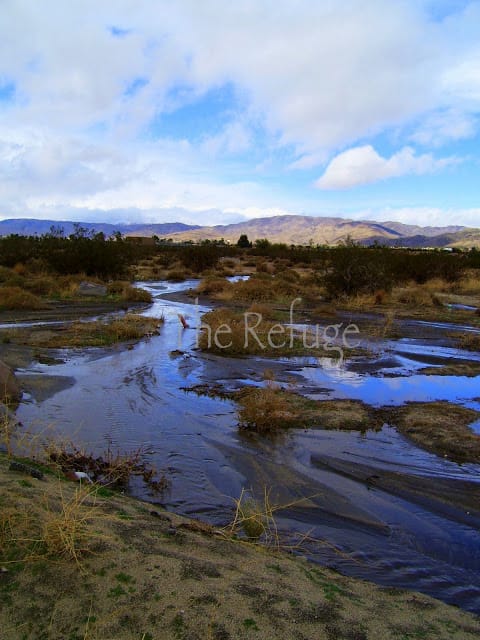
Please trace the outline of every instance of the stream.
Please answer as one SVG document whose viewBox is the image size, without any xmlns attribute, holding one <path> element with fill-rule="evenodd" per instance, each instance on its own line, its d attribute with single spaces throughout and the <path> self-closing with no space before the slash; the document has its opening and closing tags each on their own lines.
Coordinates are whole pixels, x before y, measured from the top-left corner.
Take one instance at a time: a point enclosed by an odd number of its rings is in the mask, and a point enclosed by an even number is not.
<svg viewBox="0 0 480 640">
<path fill-rule="evenodd" d="M 195 385 L 220 383 L 232 389 L 246 383 L 260 383 L 264 369 L 275 368 L 280 380 L 293 379 L 312 398 L 355 398 L 377 406 L 413 401 L 448 400 L 480 410 L 480 377 L 421 375 L 421 367 L 467 357 L 465 353 L 420 336 L 385 342 L 374 363 L 364 367 L 359 359 L 337 369 L 315 359 L 228 358 L 199 352 L 195 347 L 200 315 L 209 309 L 178 301 L 171 295 L 196 286 L 197 280 L 177 284 L 162 282 L 140 283 L 154 295 L 154 303 L 144 315 L 166 318 L 159 334 L 137 344 L 132 348 L 55 350 L 59 364 L 35 364 L 16 373 L 27 382 L 37 375 L 56 381 L 49 392 L 25 394 L 16 416 L 38 434 L 52 429 L 96 453 L 107 447 L 128 451 L 145 445 L 147 460 L 166 473 L 172 487 L 162 496 L 149 495 L 141 484 L 132 484 L 132 494 L 189 516 L 202 518 L 216 525 L 224 525 L 232 518 L 234 501 L 244 487 L 261 497 L 265 487 L 271 490 L 271 502 L 292 505 L 278 512 L 278 526 L 294 541 L 293 532 L 303 532 L 307 538 L 299 553 L 348 575 L 371 580 L 381 585 L 418 590 L 480 615 L 480 509 L 470 510 L 443 501 L 440 494 L 467 495 L 480 487 L 480 465 L 460 465 L 417 448 L 387 424 L 378 432 L 361 433 L 312 429 L 287 432 L 273 441 L 243 436 L 238 430 L 234 403 L 181 390 Z M 182 329 L 177 314 L 183 314 L 192 328 Z M 480 359 L 479 354 L 468 353 L 469 360 Z"/>
</svg>

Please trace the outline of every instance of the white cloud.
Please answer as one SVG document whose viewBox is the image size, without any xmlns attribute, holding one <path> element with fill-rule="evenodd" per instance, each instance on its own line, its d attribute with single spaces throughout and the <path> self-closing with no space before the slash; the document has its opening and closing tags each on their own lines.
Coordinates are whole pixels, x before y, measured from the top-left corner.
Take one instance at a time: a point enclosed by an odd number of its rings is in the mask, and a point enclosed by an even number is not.
<svg viewBox="0 0 480 640">
<path fill-rule="evenodd" d="M 432 147 L 440 147 L 447 142 L 460 140 L 470 138 L 474 136 L 478 125 L 478 116 L 453 109 L 436 112 L 426 117 L 410 138 L 414 142 Z"/>
<path fill-rule="evenodd" d="M 423 226 L 443 226 L 450 225 L 480 228 L 480 208 L 444 209 L 437 207 L 414 207 L 392 208 L 385 207 L 374 210 L 368 209 L 352 213 L 350 217 L 357 220 L 373 220 L 381 222 L 393 221 L 400 222 L 405 224 Z"/>
<path fill-rule="evenodd" d="M 407 148 L 385 160 L 370 147 L 355 146 L 380 132 L 415 130 L 410 140 L 430 147 L 475 135 L 480 104 L 480 1 L 464 2 L 440 20 L 428 11 L 429 0 L 390 0 L 298 1 L 246 0 L 234 4 L 218 0 L 156 0 L 102 0 L 24 2 L 20 0 L 3 0 L 0 27 L 0 80 L 15 84 L 14 102 L 0 100 L 0 207 L 6 212 L 27 211 L 39 215 L 50 206 L 120 210 L 129 206 L 148 215 L 174 205 L 194 210 L 274 211 L 294 208 L 276 193 L 278 183 L 261 186 L 262 174 L 254 168 L 264 166 L 306 170 L 319 165 L 339 149 L 353 147 L 333 160 L 319 182 L 322 188 L 363 183 L 396 175 L 427 173 L 443 167 L 452 159 L 437 160 L 427 153 L 419 155 Z M 191 136 L 186 122 L 184 139 L 152 141 L 151 120 L 224 85 L 232 85 L 241 97 L 220 133 Z M 264 154 L 234 171 L 221 160 L 264 149 Z M 113 37 L 111 27 L 124 30 L 122 37 Z M 276 152 L 282 161 L 267 164 Z M 261 144 L 255 135 L 262 128 Z M 127 92 L 137 82 L 137 91 Z"/>
<path fill-rule="evenodd" d="M 412 174 L 420 175 L 434 172 L 450 164 L 458 162 L 456 158 L 435 159 L 431 154 L 416 155 L 412 147 L 405 147 L 401 150 L 387 159 L 379 155 L 370 144 L 358 147 L 352 148 L 337 155 L 329 164 L 324 173 L 315 184 L 321 189 L 327 190 L 348 189 L 356 186 L 368 184 L 389 178 Z"/>
</svg>

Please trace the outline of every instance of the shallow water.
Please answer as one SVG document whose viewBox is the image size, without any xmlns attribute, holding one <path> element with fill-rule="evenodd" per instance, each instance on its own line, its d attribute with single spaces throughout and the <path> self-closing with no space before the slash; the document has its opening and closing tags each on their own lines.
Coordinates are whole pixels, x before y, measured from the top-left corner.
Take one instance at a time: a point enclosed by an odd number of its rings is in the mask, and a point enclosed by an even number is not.
<svg viewBox="0 0 480 640">
<path fill-rule="evenodd" d="M 478 377 L 424 376 L 417 372 L 430 358 L 436 365 L 452 358 L 472 360 L 475 356 L 420 339 L 392 341 L 384 345 L 372 367 L 356 358 L 339 368 L 331 368 L 331 360 L 293 359 L 274 363 L 262 358 L 229 359 L 195 352 L 196 328 L 205 309 L 157 297 L 145 314 L 166 319 L 159 335 L 138 344 L 131 351 L 119 348 L 58 351 L 65 363 L 53 365 L 36 365 L 25 374 L 60 376 L 75 382 L 40 400 L 26 398 L 17 411 L 19 419 L 39 432 L 50 425 L 92 450 L 102 451 L 108 442 L 124 451 L 148 445 L 148 459 L 167 472 L 172 483 L 170 492 L 160 498 L 147 495 L 140 486 L 132 486 L 133 493 L 189 515 L 200 516 L 217 524 L 225 524 L 232 515 L 233 497 L 238 497 L 243 486 L 262 494 L 264 486 L 272 488 L 272 500 L 284 504 L 305 496 L 311 497 L 280 514 L 279 523 L 287 531 L 303 531 L 338 548 L 311 542 L 304 553 L 350 574 L 383 584 L 420 590 L 480 614 L 480 521 L 464 509 L 446 508 L 440 500 L 393 490 L 387 482 L 389 473 L 423 482 L 444 483 L 453 491 L 464 481 L 467 487 L 480 487 L 480 466 L 460 465 L 420 450 L 387 425 L 379 432 L 360 433 L 311 430 L 292 432 L 273 442 L 247 438 L 238 433 L 234 403 L 183 392 L 180 388 L 218 381 L 233 387 L 245 381 L 259 383 L 263 369 L 276 365 L 286 380 L 291 374 L 315 397 L 354 397 L 375 405 L 399 404 L 407 400 L 449 400 L 479 408 L 480 386 Z M 178 284 L 142 283 L 155 297 L 194 286 L 194 281 Z M 177 316 L 181 312 L 193 328 L 182 330 Z"/>
</svg>

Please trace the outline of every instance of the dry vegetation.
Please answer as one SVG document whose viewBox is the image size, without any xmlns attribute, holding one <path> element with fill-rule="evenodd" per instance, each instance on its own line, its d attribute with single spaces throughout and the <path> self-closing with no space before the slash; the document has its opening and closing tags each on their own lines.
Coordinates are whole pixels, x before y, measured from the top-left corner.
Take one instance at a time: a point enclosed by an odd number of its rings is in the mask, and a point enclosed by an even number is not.
<svg viewBox="0 0 480 640">
<path fill-rule="evenodd" d="M 275 323 L 261 316 L 257 326 L 257 316 L 247 316 L 227 308 L 219 308 L 202 316 L 202 331 L 199 338 L 199 345 L 202 350 L 209 351 L 224 355 L 245 355 L 273 353 L 279 354 L 281 351 L 280 346 L 284 342 L 289 340 L 285 334 L 281 335 L 271 332 Z M 257 338 L 248 333 L 248 327 L 254 327 Z M 268 336 L 272 337 L 269 344 Z M 271 345 L 279 345 L 277 348 Z"/>
<path fill-rule="evenodd" d="M 231 282 L 224 278 L 220 278 L 216 275 L 208 277 L 201 281 L 196 290 L 199 294 L 208 295 L 214 300 L 225 303 L 244 304 L 261 303 L 272 303 L 289 307 L 292 300 L 298 297 L 307 302 L 317 303 L 322 294 L 323 290 L 318 284 L 313 273 L 303 276 L 293 269 L 280 271 L 274 275 L 264 271 L 258 271 L 258 263 L 257 270 L 248 280 L 240 280 L 236 282 Z"/>
<path fill-rule="evenodd" d="M 48 307 L 39 297 L 17 286 L 0 286 L 0 310 L 13 310 L 34 309 L 32 310 L 44 309 Z"/>
<path fill-rule="evenodd" d="M 409 403 L 391 412 L 391 422 L 406 436 L 419 446 L 435 453 L 452 459 L 459 462 L 480 462 L 480 436 L 472 431 L 468 425 L 480 419 L 480 414 L 473 410 L 446 402 L 432 402 L 430 403 Z"/>
<path fill-rule="evenodd" d="M 459 340 L 459 344 L 460 348 L 471 351 L 480 352 L 480 333 L 467 332 L 469 333 L 463 333 Z"/>
<path fill-rule="evenodd" d="M 152 303 L 152 298 L 150 293 L 140 288 L 133 287 L 128 281 L 110 281 L 106 283 L 107 291 L 106 296 L 90 298 L 84 295 L 79 296 L 79 284 L 86 281 L 93 284 L 106 285 L 102 280 L 82 273 L 66 275 L 60 275 L 38 270 L 42 267 L 34 262 L 28 266 L 19 263 L 13 268 L 0 267 L 0 310 L 33 310 L 46 309 L 57 302 L 67 302 L 71 301 L 94 302 L 104 301 L 133 303 L 137 302 Z"/>
<path fill-rule="evenodd" d="M 84 322 L 80 321 L 65 325 L 55 331 L 31 331 L 25 339 L 31 346 L 52 348 L 71 347 L 101 347 L 128 341 L 136 341 L 153 335 L 157 335 L 160 327 L 163 322 L 162 318 L 151 318 L 134 314 L 129 314 L 112 320 Z M 23 334 L 18 330 L 15 339 L 21 342 Z"/>
<path fill-rule="evenodd" d="M 359 401 L 349 400 L 324 400 L 320 401 L 312 400 L 291 391 L 280 388 L 277 384 L 270 382 L 264 387 L 246 387 L 237 393 L 239 425 L 241 429 L 264 434 L 274 434 L 285 428 L 296 428 L 311 427 L 325 429 L 339 429 L 364 431 L 368 429 L 377 429 L 381 427 L 381 423 L 376 416 L 374 411 Z"/>
</svg>

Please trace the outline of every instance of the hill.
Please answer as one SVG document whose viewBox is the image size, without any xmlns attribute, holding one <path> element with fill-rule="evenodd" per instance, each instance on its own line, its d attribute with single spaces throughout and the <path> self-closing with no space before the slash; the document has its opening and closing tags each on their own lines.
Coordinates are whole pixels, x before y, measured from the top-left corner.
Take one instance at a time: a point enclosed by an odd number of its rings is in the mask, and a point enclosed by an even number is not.
<svg viewBox="0 0 480 640">
<path fill-rule="evenodd" d="M 359 243 L 369 245 L 375 242 L 391 246 L 434 247 L 457 246 L 461 247 L 480 246 L 480 229 L 469 229 L 459 226 L 435 227 L 424 227 L 393 222 L 358 221 L 335 217 L 319 217 L 288 215 L 266 218 L 261 218 L 235 224 L 199 228 L 173 234 L 169 237 L 177 241 L 188 240 L 198 241 L 207 239 L 218 240 L 223 239 L 234 244 L 243 233 L 252 241 L 266 237 L 272 242 L 280 242 L 288 244 L 324 244 L 335 245 L 350 239 Z"/>
<path fill-rule="evenodd" d="M 184 241 L 221 240 L 231 243 L 236 243 L 241 234 L 246 234 L 251 241 L 266 238 L 272 242 L 305 245 L 311 244 L 334 245 L 350 240 L 366 245 L 377 243 L 389 246 L 428 247 L 465 247 L 480 246 L 480 229 L 471 229 L 456 225 L 442 227 L 411 225 L 390 221 L 385 222 L 361 221 L 337 217 L 285 215 L 265 218 L 259 218 L 232 224 L 211 226 L 189 225 L 178 222 L 151 224 L 147 223 L 127 224 L 117 224 L 98 222 L 79 222 L 81 227 L 103 233 L 108 236 L 118 231 L 125 236 L 138 236 L 168 238 L 180 242 Z M 27 235 L 42 235 L 49 232 L 52 226 L 62 228 L 67 236 L 74 231 L 74 222 L 68 221 L 26 219 L 0 220 L 0 236 L 12 234 Z"/>
<path fill-rule="evenodd" d="M 44 235 L 50 231 L 51 227 L 62 228 L 65 235 L 69 235 L 74 232 L 74 225 L 78 224 L 83 228 L 97 232 L 102 232 L 108 236 L 118 231 L 124 235 L 129 236 L 144 236 L 149 237 L 156 235 L 163 237 L 175 233 L 197 229 L 198 227 L 177 222 L 153 224 L 142 223 L 134 224 L 117 224 L 98 222 L 82 222 L 47 220 L 42 220 L 26 218 L 12 219 L 0 220 L 0 236 L 4 236 L 12 234 L 25 235 Z"/>
</svg>

